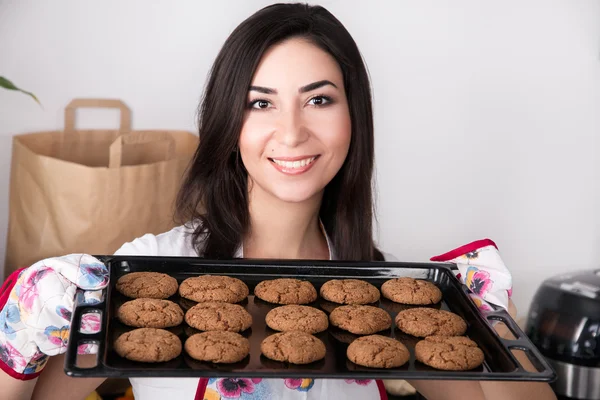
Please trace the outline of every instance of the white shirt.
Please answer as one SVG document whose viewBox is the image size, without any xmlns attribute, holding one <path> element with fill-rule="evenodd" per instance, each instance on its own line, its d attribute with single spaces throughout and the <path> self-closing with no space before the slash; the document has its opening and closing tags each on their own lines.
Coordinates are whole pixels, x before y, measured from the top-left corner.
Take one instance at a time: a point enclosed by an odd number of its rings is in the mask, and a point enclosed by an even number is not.
<svg viewBox="0 0 600 400">
<path fill-rule="evenodd" d="M 205 392 L 201 390 L 206 381 L 202 382 L 199 378 L 130 378 L 136 400 L 163 400 L 169 398 L 180 400 L 223 400 L 233 398 L 243 400 L 259 400 L 283 399 L 287 400 L 346 399 L 375 399 L 386 398 L 382 383 L 373 380 L 356 382 L 352 380 L 316 379 L 291 380 L 287 379 L 243 379 L 239 380 L 215 378 L 210 379 Z M 197 257 L 198 255 L 192 243 L 192 229 L 180 225 L 168 232 L 157 235 L 147 234 L 123 245 L 114 255 L 182 257 Z M 330 253 L 330 259 L 335 259 L 335 254 L 326 233 L 325 235 Z M 396 260 L 393 256 L 383 253 L 386 260 Z M 243 257 L 241 246 L 234 257 Z"/>
</svg>

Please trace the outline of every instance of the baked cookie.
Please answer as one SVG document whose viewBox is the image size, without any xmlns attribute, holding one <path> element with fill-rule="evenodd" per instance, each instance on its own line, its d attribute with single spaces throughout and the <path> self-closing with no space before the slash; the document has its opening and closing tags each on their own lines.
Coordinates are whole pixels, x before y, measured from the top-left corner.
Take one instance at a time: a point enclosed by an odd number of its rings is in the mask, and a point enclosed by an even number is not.
<svg viewBox="0 0 600 400">
<path fill-rule="evenodd" d="M 327 315 L 322 311 L 313 307 L 298 305 L 287 305 L 275 308 L 268 312 L 265 318 L 267 326 L 274 330 L 281 331 L 291 331 L 296 330 L 312 334 L 321 332 L 327 329 L 329 324 Z"/>
<path fill-rule="evenodd" d="M 381 288 L 381 292 L 384 297 L 397 303 L 415 305 L 422 305 L 435 304 L 441 301 L 442 294 L 439 288 L 434 284 L 425 280 L 415 279 L 408 277 L 403 277 L 389 280 L 384 283 Z"/>
<path fill-rule="evenodd" d="M 252 324 L 252 316 L 241 306 L 237 304 L 233 304 L 222 302 L 204 302 L 196 305 L 189 309 L 185 314 L 185 320 L 188 325 L 196 329 L 203 331 L 223 331 L 240 332 L 249 328 Z"/>
<path fill-rule="evenodd" d="M 429 336 L 418 342 L 415 347 L 415 356 L 417 360 L 429 366 L 437 369 L 446 370 L 461 371 L 474 369 L 482 364 L 484 360 L 484 354 L 474 341 L 464 336 Z"/>
<path fill-rule="evenodd" d="M 467 326 L 466 322 L 459 316 L 451 312 L 424 307 L 406 309 L 398 313 L 395 319 L 396 326 L 402 331 L 408 334 L 419 337 L 424 337 L 434 335 L 457 336 L 463 335 L 466 332 Z"/>
<path fill-rule="evenodd" d="M 320 290 L 320 295 L 326 300 L 340 304 L 368 304 L 376 302 L 380 299 L 380 293 L 378 289 L 368 282 L 356 279 L 342 279 L 338 280 L 331 280 L 323 284 Z"/>
<path fill-rule="evenodd" d="M 128 297 L 133 298 L 143 298 L 166 299 L 173 295 L 177 292 L 178 284 L 176 279 L 164 273 L 152 272 L 133 272 L 122 276 L 118 280 L 115 287 L 119 292 Z"/>
<path fill-rule="evenodd" d="M 120 335 L 114 344 L 114 348 L 118 355 L 127 359 L 134 361 L 151 363 L 164 362 L 171 360 L 180 355 L 182 348 L 181 340 L 171 332 L 162 329 L 150 328 L 139 328 Z"/>
<path fill-rule="evenodd" d="M 186 352 L 193 358 L 200 361 L 206 361 L 216 363 L 235 363 L 244 359 L 249 353 L 250 348 L 248 339 L 235 332 L 221 331 L 212 331 L 195 334 L 186 340 L 184 346 Z"/>
<path fill-rule="evenodd" d="M 355 334 L 364 335 L 369 335 L 390 328 L 392 323 L 392 318 L 387 312 L 380 308 L 371 306 L 361 305 L 344 305 L 333 310 L 329 316 L 330 321 L 332 325 Z"/>
<path fill-rule="evenodd" d="M 163 328 L 173 327 L 182 323 L 184 315 L 183 310 L 175 303 L 169 300 L 145 298 L 140 298 L 124 303 L 117 311 L 117 318 L 124 324 L 132 327 Z"/>
<path fill-rule="evenodd" d="M 282 332 L 271 335 L 264 339 L 261 344 L 261 353 L 268 358 L 276 361 L 287 362 L 294 364 L 308 364 L 324 358 L 326 353 L 326 349 L 324 343 L 319 339 L 312 335 L 305 332 L 297 331 L 291 331 L 287 332 Z"/>
<path fill-rule="evenodd" d="M 226 276 L 204 275 L 203 276 L 193 277 L 185 279 L 181 284 L 179 288 L 179 293 L 181 297 L 198 302 L 218 301 L 230 303 L 238 303 L 245 299 L 249 294 L 249 290 L 245 283 L 238 279 Z"/>
<path fill-rule="evenodd" d="M 347 347 L 347 356 L 349 360 L 358 365 L 375 368 L 392 368 L 404 365 L 410 359 L 410 354 L 407 348 L 400 342 L 391 338 L 379 335 L 363 336 L 355 340 Z"/>
<path fill-rule="evenodd" d="M 279 278 L 281 279 L 268 280 L 260 282 L 254 289 L 254 294 L 263 301 L 276 304 L 307 304 L 317 300 L 317 293 L 315 288 L 310 282 L 297 279 L 287 278 Z"/>
</svg>

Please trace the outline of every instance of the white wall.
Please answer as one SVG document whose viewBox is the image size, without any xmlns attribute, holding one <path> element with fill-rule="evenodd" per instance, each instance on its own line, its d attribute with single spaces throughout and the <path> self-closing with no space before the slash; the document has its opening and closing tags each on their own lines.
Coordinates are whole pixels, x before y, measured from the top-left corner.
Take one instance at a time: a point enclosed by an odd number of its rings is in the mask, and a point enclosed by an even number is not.
<svg viewBox="0 0 600 400">
<path fill-rule="evenodd" d="M 500 2 L 474 0 L 352 1 L 322 1 L 347 26 L 361 48 L 372 75 L 375 98 L 380 237 L 382 247 L 404 260 L 423 260 L 474 239 L 489 237 L 496 241 L 515 278 L 515 298 L 518 308 L 526 309 L 538 285 L 545 278 L 568 269 L 597 267 L 600 256 L 600 161 L 600 0 L 511 0 Z M 107 1 L 103 2 L 0 0 L 0 74 L 38 95 L 44 106 L 43 110 L 25 96 L 0 90 L 0 260 L 5 250 L 11 135 L 23 132 L 62 128 L 63 107 L 74 97 L 99 97 L 122 98 L 134 111 L 134 128 L 166 128 L 195 130 L 195 111 L 210 64 L 229 32 L 242 20 L 268 1 Z M 85 112 L 82 126 L 115 126 L 118 118 L 111 113 Z"/>
</svg>

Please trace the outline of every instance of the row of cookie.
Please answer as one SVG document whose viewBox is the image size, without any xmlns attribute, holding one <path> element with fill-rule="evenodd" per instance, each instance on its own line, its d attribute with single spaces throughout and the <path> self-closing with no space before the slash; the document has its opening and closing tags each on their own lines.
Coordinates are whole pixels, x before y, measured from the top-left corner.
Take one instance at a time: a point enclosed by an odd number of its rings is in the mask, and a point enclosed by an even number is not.
<svg viewBox="0 0 600 400">
<path fill-rule="evenodd" d="M 375 303 L 380 300 L 381 295 L 386 298 L 396 303 L 414 305 L 426 305 L 439 303 L 442 298 L 442 293 L 436 285 L 428 281 L 415 279 L 408 277 L 390 279 L 384 282 L 381 288 L 381 292 L 373 285 L 365 281 L 357 279 L 333 279 L 326 282 L 321 286 L 319 293 L 323 299 L 337 304 L 362 305 Z M 259 299 L 276 304 L 308 304 L 317 300 L 317 292 L 311 282 L 288 278 L 280 278 L 261 282 L 256 287 L 254 293 Z"/>
<path fill-rule="evenodd" d="M 133 361 L 149 363 L 167 362 L 179 356 L 183 349 L 192 358 L 199 361 L 227 364 L 239 362 L 248 356 L 250 348 L 248 339 L 238 333 L 227 331 L 209 331 L 192 335 L 182 344 L 178 336 L 167 330 L 152 328 L 138 328 L 120 335 L 114 344 L 115 351 L 122 357 Z M 261 342 L 261 353 L 266 357 L 272 360 L 297 364 L 308 364 L 324 358 L 326 351 L 325 346 L 322 341 L 312 335 L 299 331 L 273 333 Z"/>
<path fill-rule="evenodd" d="M 130 298 L 151 298 L 166 299 L 179 291 L 181 297 L 198 302 L 217 301 L 236 303 L 243 301 L 249 294 L 248 286 L 239 279 L 226 276 L 205 275 L 187 278 L 179 286 L 176 279 L 166 274 L 155 272 L 133 272 L 123 276 L 117 281 L 116 288 L 119 292 Z M 313 284 L 308 281 L 290 278 L 280 278 L 260 282 L 255 288 L 254 293 L 259 299 L 276 304 L 307 304 L 317 300 L 317 292 Z M 398 303 L 416 305 L 437 304 L 442 298 L 442 293 L 436 285 L 427 281 L 404 277 L 391 279 L 383 283 L 381 293 L 385 298 Z M 360 279 L 334 279 L 324 283 L 320 290 L 321 298 L 339 304 L 368 304 L 376 302 L 380 299 L 380 291 L 373 285 Z"/>
<path fill-rule="evenodd" d="M 168 328 L 180 325 L 184 320 L 191 327 L 201 331 L 222 331 L 241 332 L 251 327 L 253 320 L 251 315 L 241 305 L 214 301 L 199 303 L 188 309 L 185 313 L 179 305 L 169 300 L 144 298 L 140 298 L 126 302 L 117 309 L 117 318 L 125 325 L 138 328 Z M 299 330 L 309 333 L 317 333 L 326 330 L 329 324 L 327 315 L 322 311 L 312 307 L 301 305 L 285 305 L 269 311 L 266 316 L 266 324 L 272 329 L 279 331 Z"/>
<path fill-rule="evenodd" d="M 460 336 L 430 336 L 416 343 L 415 354 L 417 360 L 434 368 L 446 370 L 469 370 L 481 365 L 483 358 L 481 352 L 470 339 Z M 139 328 L 123 334 L 115 341 L 114 348 L 119 355 L 132 361 L 153 363 L 170 361 L 182 353 L 182 345 L 179 337 L 166 330 L 153 328 Z M 188 355 L 195 360 L 216 363 L 235 363 L 241 361 L 248 356 L 250 350 L 249 341 L 238 333 L 227 331 L 209 331 L 195 334 L 188 338 L 183 347 Z M 323 342 L 314 336 L 302 331 L 287 331 L 270 335 L 261 342 L 261 354 L 272 360 L 294 364 L 308 364 L 323 359 L 326 354 L 326 348 Z M 394 368 L 403 366 L 410 359 L 410 354 L 405 345 L 395 339 L 379 335 L 370 335 L 358 338 L 349 345 L 346 352 L 347 358 L 355 364 L 371 368 Z"/>
<path fill-rule="evenodd" d="M 117 318 L 127 326 L 144 328 L 167 328 L 179 325 L 185 320 L 188 325 L 201 331 L 219 330 L 224 331 L 241 332 L 251 327 L 252 317 L 245 308 L 237 304 L 213 301 L 196 304 L 184 313 L 180 306 L 170 300 L 143 298 L 126 301 L 117 311 Z M 367 305 L 345 305 L 335 308 L 328 316 L 319 309 L 303 305 L 285 305 L 273 309 L 268 312 L 265 319 L 267 326 L 278 331 L 300 330 L 309 333 L 318 333 L 327 329 L 329 324 L 357 335 L 367 335 L 376 333 L 390 328 L 392 323 L 390 315 L 383 309 Z M 435 335 L 463 335 L 466 330 L 466 322 L 457 315 L 448 311 L 424 307 L 404 310 L 398 313 L 395 319 L 395 325 L 405 333 L 419 337 Z"/>
</svg>

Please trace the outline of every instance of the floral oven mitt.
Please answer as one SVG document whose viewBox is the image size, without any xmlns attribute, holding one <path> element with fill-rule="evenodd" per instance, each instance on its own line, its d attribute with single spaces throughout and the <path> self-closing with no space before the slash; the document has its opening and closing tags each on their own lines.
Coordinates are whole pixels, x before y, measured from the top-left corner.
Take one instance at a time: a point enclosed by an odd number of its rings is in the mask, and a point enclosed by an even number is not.
<svg viewBox="0 0 600 400">
<path fill-rule="evenodd" d="M 23 380 L 32 379 L 38 376 L 47 362 L 48 357 L 64 353 L 69 335 L 71 319 L 77 289 L 83 289 L 84 301 L 92 304 L 100 301 L 102 290 L 108 285 L 109 275 L 106 266 L 94 257 L 83 254 L 73 254 L 62 257 L 51 258 L 40 261 L 30 267 L 15 272 L 9 277 L 0 290 L 0 368 L 14 378 Z M 99 321 L 98 314 L 88 313 L 82 319 L 81 331 L 91 333 L 99 331 Z M 94 352 L 94 345 L 81 345 L 78 350 L 80 354 Z"/>
<path fill-rule="evenodd" d="M 508 310 L 509 300 L 512 294 L 512 277 L 501 258 L 496 244 L 491 239 L 482 239 L 465 245 L 438 256 L 432 257 L 430 261 L 456 263 L 459 270 L 457 277 L 470 289 L 469 295 L 481 311 L 493 311 L 492 304 Z"/>
</svg>

